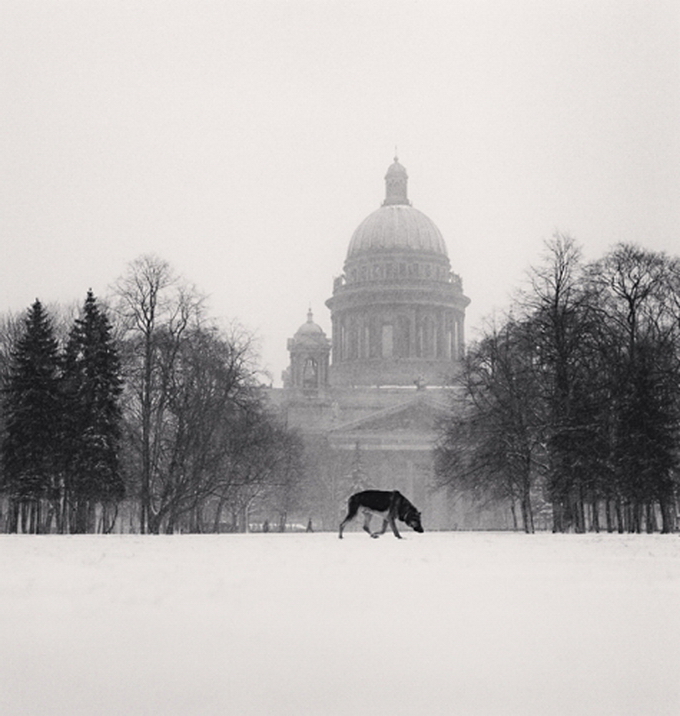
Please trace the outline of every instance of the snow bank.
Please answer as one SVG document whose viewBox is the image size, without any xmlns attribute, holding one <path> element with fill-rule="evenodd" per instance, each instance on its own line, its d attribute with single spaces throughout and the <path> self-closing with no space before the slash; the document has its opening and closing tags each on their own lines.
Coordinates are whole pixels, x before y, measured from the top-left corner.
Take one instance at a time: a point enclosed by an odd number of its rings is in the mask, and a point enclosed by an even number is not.
<svg viewBox="0 0 680 716">
<path fill-rule="evenodd" d="M 404 531 L 406 540 L 349 533 L 343 541 L 328 533 L 153 537 L 129 536 L 0 536 L 0 644 L 0 714 L 11 716 L 205 714 L 346 716 L 350 714 L 496 716 L 541 714 L 668 716 L 680 713 L 680 540 L 677 535 L 533 535 L 486 533 L 414 533 Z"/>
</svg>

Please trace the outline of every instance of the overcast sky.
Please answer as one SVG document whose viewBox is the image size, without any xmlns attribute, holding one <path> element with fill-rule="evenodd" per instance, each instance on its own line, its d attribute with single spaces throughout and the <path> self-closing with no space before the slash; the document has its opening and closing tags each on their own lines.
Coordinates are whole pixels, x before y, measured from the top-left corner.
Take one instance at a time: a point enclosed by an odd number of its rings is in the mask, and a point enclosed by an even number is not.
<svg viewBox="0 0 680 716">
<path fill-rule="evenodd" d="M 237 320 L 261 337 L 263 363 L 278 384 L 287 360 L 286 341 L 305 320 L 308 307 L 330 337 L 329 313 L 325 306 L 355 228 L 384 199 L 384 175 L 396 151 L 409 174 L 409 198 L 443 231 L 452 264 L 472 301 L 467 315 L 467 338 L 473 338 L 484 317 L 503 308 L 529 265 L 538 261 L 543 241 L 559 230 L 580 240 L 587 258 L 596 258 L 619 240 L 680 254 L 680 6 L 676 0 L 481 0 L 437 2 L 229 1 L 0 0 L 0 311 L 23 311 L 37 296 L 45 303 L 83 301 L 88 287 L 103 298 L 131 260 L 149 251 L 161 255 L 208 296 L 211 315 Z"/>
</svg>

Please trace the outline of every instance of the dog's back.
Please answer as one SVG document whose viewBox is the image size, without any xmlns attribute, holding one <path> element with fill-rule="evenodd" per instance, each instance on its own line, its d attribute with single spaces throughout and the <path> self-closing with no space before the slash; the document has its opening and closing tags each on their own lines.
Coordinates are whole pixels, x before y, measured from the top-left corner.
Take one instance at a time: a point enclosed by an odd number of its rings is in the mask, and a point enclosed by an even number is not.
<svg viewBox="0 0 680 716">
<path fill-rule="evenodd" d="M 354 515 L 359 508 L 365 508 L 375 512 L 385 512 L 389 510 L 394 501 L 395 496 L 402 497 L 398 491 L 366 490 L 361 492 L 353 494 L 349 499 L 348 506 L 351 511 L 354 507 Z"/>
</svg>

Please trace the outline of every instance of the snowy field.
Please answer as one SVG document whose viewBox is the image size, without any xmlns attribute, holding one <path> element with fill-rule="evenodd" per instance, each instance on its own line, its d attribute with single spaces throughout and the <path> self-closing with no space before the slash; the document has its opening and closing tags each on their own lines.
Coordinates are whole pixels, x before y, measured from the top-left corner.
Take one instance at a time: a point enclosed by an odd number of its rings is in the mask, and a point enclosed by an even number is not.
<svg viewBox="0 0 680 716">
<path fill-rule="evenodd" d="M 333 533 L 154 537 L 128 536 L 0 536 L 0 712 L 3 716 L 202 715 L 264 716 L 433 715 L 482 716 L 584 715 L 647 716 L 680 714 L 680 537 L 655 535 L 526 535 L 505 533 L 413 533 L 404 528 L 401 542 L 387 534 L 377 541 L 355 531 L 340 541 Z"/>
</svg>

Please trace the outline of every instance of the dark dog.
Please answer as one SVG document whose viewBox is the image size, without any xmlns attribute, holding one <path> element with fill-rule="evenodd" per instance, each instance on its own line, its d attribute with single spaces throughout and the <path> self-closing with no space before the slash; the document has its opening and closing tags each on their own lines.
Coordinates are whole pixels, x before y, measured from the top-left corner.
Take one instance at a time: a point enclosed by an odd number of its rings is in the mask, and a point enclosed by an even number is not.
<svg viewBox="0 0 680 716">
<path fill-rule="evenodd" d="M 351 521 L 360 510 L 364 515 L 364 523 L 363 528 L 371 537 L 376 538 L 385 533 L 388 524 L 390 525 L 396 538 L 401 538 L 396 525 L 396 518 L 408 525 L 418 533 L 424 532 L 421 522 L 421 514 L 408 499 L 398 491 L 367 490 L 353 495 L 348 500 L 348 514 L 341 523 L 339 529 L 339 538 L 342 538 L 345 525 Z M 373 514 L 379 514 L 383 519 L 382 531 L 371 532 L 369 525 Z"/>
</svg>

